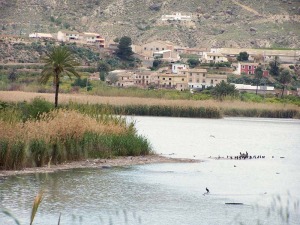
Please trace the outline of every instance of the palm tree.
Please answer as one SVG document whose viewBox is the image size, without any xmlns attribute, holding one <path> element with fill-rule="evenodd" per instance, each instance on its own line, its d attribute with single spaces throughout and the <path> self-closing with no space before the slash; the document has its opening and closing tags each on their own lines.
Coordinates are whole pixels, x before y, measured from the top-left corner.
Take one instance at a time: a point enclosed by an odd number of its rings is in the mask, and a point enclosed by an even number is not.
<svg viewBox="0 0 300 225">
<path fill-rule="evenodd" d="M 75 70 L 75 66 L 79 65 L 78 64 L 75 60 L 74 56 L 72 54 L 67 48 L 62 46 L 57 46 L 59 47 L 54 47 L 51 52 L 46 54 L 46 56 L 42 60 L 45 64 L 41 74 L 42 75 L 40 81 L 42 83 L 47 83 L 47 81 L 51 78 L 49 77 L 53 77 L 53 82 L 55 86 L 55 107 L 59 106 L 58 105 L 58 95 L 59 91 L 60 79 L 62 75 L 68 75 L 71 79 L 71 75 L 73 75 L 77 77 L 81 77 L 80 76 Z"/>
<path fill-rule="evenodd" d="M 259 85 L 261 80 L 263 77 L 263 71 L 261 67 L 257 67 L 255 70 L 255 76 L 257 83 L 256 91 L 256 95 L 257 95 L 258 89 L 258 85 Z"/>
<path fill-rule="evenodd" d="M 292 76 L 291 75 L 289 70 L 285 69 L 281 71 L 280 76 L 278 80 L 282 85 L 282 91 L 281 98 L 282 98 L 284 94 L 284 90 L 288 83 L 292 82 L 291 81 Z"/>
</svg>

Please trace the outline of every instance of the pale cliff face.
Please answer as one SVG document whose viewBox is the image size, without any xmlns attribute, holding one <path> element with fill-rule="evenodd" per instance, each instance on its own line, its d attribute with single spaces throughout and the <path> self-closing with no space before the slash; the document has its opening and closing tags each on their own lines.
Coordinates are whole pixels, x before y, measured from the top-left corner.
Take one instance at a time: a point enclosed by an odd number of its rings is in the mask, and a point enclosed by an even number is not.
<svg viewBox="0 0 300 225">
<path fill-rule="evenodd" d="M 246 0 L 242 1 L 234 0 L 204 0 L 200 1 L 190 0 L 183 1 L 175 0 L 90 0 L 0 0 L 0 34 L 27 35 L 33 32 L 47 32 L 54 33 L 62 29 L 71 29 L 81 31 L 98 32 L 105 36 L 107 40 L 126 35 L 131 37 L 135 43 L 139 43 L 158 39 L 171 41 L 179 45 L 192 47 L 211 46 L 238 47 L 300 47 L 300 30 L 296 28 L 300 26 L 300 2 L 280 0 L 265 1 L 257 0 Z M 162 15 L 170 15 L 179 11 L 182 15 L 191 15 L 192 20 L 184 22 L 174 21 L 162 21 Z"/>
</svg>

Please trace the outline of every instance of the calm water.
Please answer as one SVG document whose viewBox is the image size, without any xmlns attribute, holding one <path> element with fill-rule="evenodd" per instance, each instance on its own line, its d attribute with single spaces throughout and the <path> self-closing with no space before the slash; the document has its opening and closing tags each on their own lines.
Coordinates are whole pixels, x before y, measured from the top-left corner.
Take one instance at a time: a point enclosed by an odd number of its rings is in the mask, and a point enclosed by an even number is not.
<svg viewBox="0 0 300 225">
<path fill-rule="evenodd" d="M 260 119 L 250 119 L 230 118 L 219 120 L 145 117 L 135 117 L 136 125 L 140 134 L 145 135 L 151 142 L 157 153 L 174 157 L 195 158 L 206 160 L 201 163 L 167 164 L 158 164 L 109 169 L 83 169 L 47 174 L 16 176 L 0 180 L 0 205 L 9 210 L 24 224 L 29 224 L 30 211 L 34 197 L 39 189 L 45 189 L 44 199 L 39 210 L 34 224 L 57 224 L 59 213 L 62 213 L 61 224 L 117 224 L 180 225 L 185 224 L 192 225 L 205 224 L 209 225 L 230 224 L 286 224 L 286 215 L 289 214 L 288 224 L 300 224 L 299 209 L 297 205 L 300 195 L 300 120 Z M 244 160 L 216 160 L 212 158 L 219 156 L 235 155 L 246 151 L 251 155 L 265 155 L 266 159 Z M 12 220 L 0 212 L 0 224 L 15 224 Z M 244 205 L 225 205 L 229 202 L 244 203 Z M 203 195 L 207 186 L 212 194 Z"/>
</svg>

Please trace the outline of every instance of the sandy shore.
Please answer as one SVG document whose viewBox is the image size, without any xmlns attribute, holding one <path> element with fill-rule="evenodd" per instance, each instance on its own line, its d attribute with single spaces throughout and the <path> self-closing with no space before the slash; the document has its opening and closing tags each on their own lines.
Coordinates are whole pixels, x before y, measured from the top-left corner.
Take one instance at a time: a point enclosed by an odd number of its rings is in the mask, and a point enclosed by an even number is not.
<svg viewBox="0 0 300 225">
<path fill-rule="evenodd" d="M 191 163 L 200 162 L 200 160 L 186 159 L 180 159 L 172 158 L 156 155 L 151 155 L 147 156 L 125 157 L 118 157 L 114 159 L 90 159 L 82 161 L 68 162 L 61 164 L 42 167 L 28 168 L 21 170 L 8 170 L 0 171 L 0 177 L 16 175 L 24 174 L 41 173 L 49 173 L 64 170 L 79 168 L 105 168 L 121 166 L 142 165 L 146 164 L 163 163 Z"/>
</svg>

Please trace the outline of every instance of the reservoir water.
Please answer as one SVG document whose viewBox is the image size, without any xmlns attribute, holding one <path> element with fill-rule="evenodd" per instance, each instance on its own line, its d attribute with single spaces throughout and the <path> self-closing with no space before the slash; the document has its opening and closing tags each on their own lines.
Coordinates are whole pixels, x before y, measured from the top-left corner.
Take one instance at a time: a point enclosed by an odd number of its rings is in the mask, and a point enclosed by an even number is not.
<svg viewBox="0 0 300 225">
<path fill-rule="evenodd" d="M 21 224 L 29 224 L 31 209 L 34 197 L 41 188 L 45 190 L 43 201 L 36 216 L 34 224 L 45 225 L 56 224 L 61 212 L 61 224 L 109 224 L 186 225 L 255 224 L 272 224 L 276 225 L 289 224 L 300 224 L 300 211 L 299 207 L 300 191 L 300 120 L 238 118 L 215 119 L 200 119 L 153 117 L 136 117 L 127 119 L 135 121 L 138 132 L 149 139 L 157 153 L 170 157 L 200 159 L 204 161 L 199 163 L 156 164 L 108 169 L 79 169 L 48 174 L 41 174 L 14 176 L 0 179 L 0 208 L 5 208 L 18 218 Z M 227 156 L 236 155 L 246 151 L 251 155 L 263 155 L 265 159 L 237 160 L 227 160 Z M 16 224 L 11 218 L 0 212 L 0 225 Z M 243 203 L 243 205 L 229 205 L 225 203 Z M 206 186 L 210 191 L 209 195 L 204 194 Z"/>
</svg>

